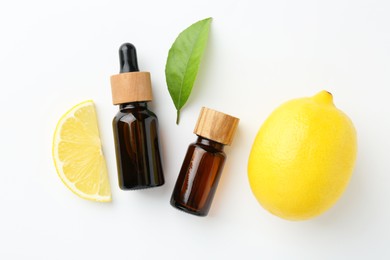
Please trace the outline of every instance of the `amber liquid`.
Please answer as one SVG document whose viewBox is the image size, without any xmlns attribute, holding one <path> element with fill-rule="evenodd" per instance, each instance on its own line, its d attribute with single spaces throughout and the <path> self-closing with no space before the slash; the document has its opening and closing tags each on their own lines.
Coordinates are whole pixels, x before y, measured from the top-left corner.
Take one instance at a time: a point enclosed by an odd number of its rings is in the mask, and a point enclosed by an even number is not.
<svg viewBox="0 0 390 260">
<path fill-rule="evenodd" d="M 164 179 L 158 137 L 158 121 L 156 115 L 147 108 L 147 102 L 135 102 L 120 105 L 120 110 L 115 117 L 113 121 L 113 128 L 116 152 L 116 156 L 118 173 L 118 180 L 120 188 L 124 190 L 141 189 L 164 185 Z"/>
<path fill-rule="evenodd" d="M 198 136 L 197 142 L 189 145 L 189 146 L 180 172 L 170 201 L 171 205 L 188 213 L 200 216 L 206 216 L 210 209 L 222 171 L 226 157 L 223 151 L 224 145 Z"/>
</svg>

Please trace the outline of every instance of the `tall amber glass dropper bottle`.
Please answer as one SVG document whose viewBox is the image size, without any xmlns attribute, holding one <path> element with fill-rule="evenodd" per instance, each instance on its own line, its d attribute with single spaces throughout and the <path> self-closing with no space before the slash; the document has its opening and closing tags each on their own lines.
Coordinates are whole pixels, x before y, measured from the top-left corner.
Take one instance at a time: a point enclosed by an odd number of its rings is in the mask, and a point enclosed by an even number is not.
<svg viewBox="0 0 390 260">
<path fill-rule="evenodd" d="M 224 145 L 230 145 L 232 141 L 239 122 L 239 119 L 223 113 L 207 108 L 203 107 L 197 122 L 194 132 L 198 137 L 195 143 L 190 144 L 180 171 L 170 202 L 172 206 L 191 214 L 205 217 L 208 213 L 220 179 L 226 156 L 223 151 Z"/>
<path fill-rule="evenodd" d="M 158 136 L 158 120 L 155 114 L 148 109 L 147 103 L 152 100 L 152 92 L 150 74 L 149 72 L 139 72 L 135 47 L 129 43 L 125 43 L 119 48 L 120 64 L 120 74 L 111 76 L 112 97 L 114 105 L 119 105 L 119 111 L 113 120 L 113 128 L 115 144 L 119 187 L 124 190 L 131 190 L 148 188 L 160 186 L 164 184 L 164 180 Z"/>
</svg>

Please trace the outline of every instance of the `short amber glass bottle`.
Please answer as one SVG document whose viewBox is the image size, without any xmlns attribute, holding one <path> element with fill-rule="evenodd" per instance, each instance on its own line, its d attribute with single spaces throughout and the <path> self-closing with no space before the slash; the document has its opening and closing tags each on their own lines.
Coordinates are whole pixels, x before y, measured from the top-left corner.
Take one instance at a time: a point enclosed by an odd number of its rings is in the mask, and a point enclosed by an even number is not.
<svg viewBox="0 0 390 260">
<path fill-rule="evenodd" d="M 148 72 L 139 72 L 138 67 L 135 47 L 132 44 L 126 43 L 121 46 L 119 51 L 121 68 L 120 73 L 111 77 L 111 81 L 113 101 L 114 105 L 120 105 L 120 110 L 113 120 L 113 129 L 116 153 L 119 187 L 124 190 L 142 189 L 160 186 L 164 184 L 164 180 L 158 136 L 158 120 L 155 114 L 148 109 L 147 102 L 152 101 L 152 95 L 150 75 Z"/>
<path fill-rule="evenodd" d="M 188 213 L 200 216 L 206 216 L 210 209 L 223 168 L 226 156 L 223 151 L 224 145 L 230 145 L 233 139 L 239 120 L 239 119 L 211 109 L 203 107 L 196 125 L 194 132 L 198 137 L 195 143 L 190 144 L 183 163 L 170 201 L 171 205 Z"/>
</svg>

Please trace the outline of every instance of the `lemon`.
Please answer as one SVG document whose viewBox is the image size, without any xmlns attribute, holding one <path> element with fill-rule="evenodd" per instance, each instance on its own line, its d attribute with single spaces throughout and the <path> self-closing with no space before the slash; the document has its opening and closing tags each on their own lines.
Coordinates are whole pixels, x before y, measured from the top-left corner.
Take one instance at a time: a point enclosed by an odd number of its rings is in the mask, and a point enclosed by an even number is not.
<svg viewBox="0 0 390 260">
<path fill-rule="evenodd" d="M 85 199 L 104 202 L 111 202 L 111 194 L 105 159 L 102 152 L 96 114 L 93 100 L 89 100 L 76 105 L 63 115 L 57 124 L 53 138 L 52 151 L 55 165 L 58 175 L 66 186 L 77 195 Z"/>
<path fill-rule="evenodd" d="M 248 163 L 248 177 L 252 191 L 260 204 L 268 211 L 282 218 L 290 220 L 305 220 L 319 215 L 331 207 L 338 199 L 346 188 L 352 174 L 357 152 L 357 141 L 355 128 L 347 115 L 335 107 L 332 96 L 328 91 L 323 91 L 314 96 L 290 100 L 279 107 L 268 117 L 260 129 L 253 144 Z"/>
</svg>

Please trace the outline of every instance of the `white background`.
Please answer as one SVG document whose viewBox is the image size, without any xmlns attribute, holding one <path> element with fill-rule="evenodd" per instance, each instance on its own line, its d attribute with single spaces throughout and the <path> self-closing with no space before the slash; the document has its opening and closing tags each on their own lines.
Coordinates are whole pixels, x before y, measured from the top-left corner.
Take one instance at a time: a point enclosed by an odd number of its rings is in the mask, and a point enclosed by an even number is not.
<svg viewBox="0 0 390 260">
<path fill-rule="evenodd" d="M 45 1 L 3 1 L 0 5 L 0 132 L 0 259 L 346 259 L 390 259 L 390 187 L 389 149 L 390 145 L 390 110 L 388 101 L 390 82 L 390 2 L 385 0 L 271 1 L 212 1 L 208 0 L 184 1 Z M 352 118 L 358 132 L 359 151 L 354 173 L 349 186 L 337 204 L 320 217 L 302 222 L 291 222 L 277 218 L 263 209 L 251 194 L 246 171 L 247 160 L 252 142 L 259 127 L 272 110 L 285 101 L 293 98 L 313 95 L 323 89 L 333 92 L 335 104 Z M 118 189 L 111 121 L 118 109 L 111 104 L 109 76 L 119 72 L 117 48 L 127 40 L 137 46 L 140 69 L 152 73 L 154 100 L 150 108 L 159 116 L 166 185 L 157 189 L 124 192 Z M 95 203 L 78 198 L 63 185 L 56 173 L 51 156 L 51 140 L 57 121 L 68 108 L 87 99 L 93 99 L 96 105 L 104 151 L 107 161 L 114 202 L 107 204 Z M 182 213 L 169 205 L 170 196 L 187 147 L 196 137 L 192 132 L 201 106 L 207 106 L 241 118 L 239 129 L 232 146 L 226 149 L 228 158 L 209 217 L 201 218 Z M 210 16 L 214 17 L 207 48 L 192 95 L 182 113 L 181 125 L 175 125 L 175 110 L 166 87 L 164 69 L 168 51 L 176 36 L 193 22 Z"/>
</svg>

